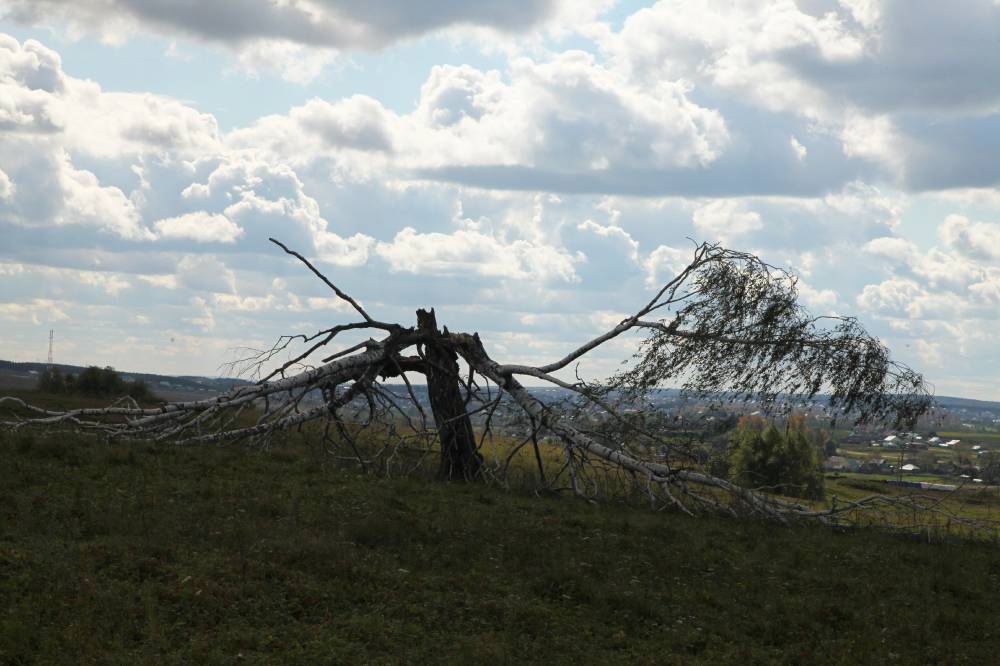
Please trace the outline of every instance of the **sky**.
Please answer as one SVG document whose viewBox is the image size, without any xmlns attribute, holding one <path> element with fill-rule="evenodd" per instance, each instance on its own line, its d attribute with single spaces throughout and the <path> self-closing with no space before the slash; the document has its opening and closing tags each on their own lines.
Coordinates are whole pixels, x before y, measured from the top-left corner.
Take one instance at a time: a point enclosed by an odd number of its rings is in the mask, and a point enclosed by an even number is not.
<svg viewBox="0 0 1000 666">
<path fill-rule="evenodd" d="M 902 361 L 922 371 L 938 394 L 1000 399 L 1000 0 L 667 0 L 651 3 L 604 0 L 403 1 L 398 0 L 0 0 L 0 358 L 44 361 L 52 329 L 56 362 L 159 373 L 212 375 L 283 334 L 311 332 L 353 319 L 350 309 L 267 239 L 270 235 L 297 249 L 380 320 L 414 323 L 416 308 L 433 306 L 449 330 L 478 331 L 496 361 L 547 364 L 623 319 L 687 262 L 702 240 L 748 251 L 798 274 L 801 300 L 814 315 L 854 315 Z M 589 377 L 608 376 L 636 351 L 633 337 L 602 346 L 580 370 Z"/>
</svg>

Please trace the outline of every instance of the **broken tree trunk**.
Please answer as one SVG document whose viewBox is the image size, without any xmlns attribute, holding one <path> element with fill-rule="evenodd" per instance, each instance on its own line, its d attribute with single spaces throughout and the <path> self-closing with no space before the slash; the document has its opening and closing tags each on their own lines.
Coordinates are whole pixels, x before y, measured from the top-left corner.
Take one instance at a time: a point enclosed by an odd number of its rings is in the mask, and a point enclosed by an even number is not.
<svg viewBox="0 0 1000 666">
<path fill-rule="evenodd" d="M 434 310 L 426 311 L 421 309 L 417 311 L 418 330 L 425 336 L 424 353 L 426 368 L 425 372 L 429 398 L 434 419 L 439 435 L 441 449 L 440 464 L 438 475 L 442 480 L 467 481 L 475 479 L 480 475 L 483 459 L 477 449 L 476 440 L 463 397 L 459 388 L 460 379 L 456 353 L 441 342 L 443 335 L 438 331 Z"/>
<path fill-rule="evenodd" d="M 439 330 L 434 311 L 417 310 L 417 328 L 374 319 L 357 300 L 342 291 L 303 256 L 273 241 L 304 264 L 361 318 L 307 335 L 287 335 L 242 362 L 241 367 L 257 379 L 213 398 L 146 408 L 127 401 L 104 407 L 51 412 L 14 397 L 0 397 L 0 430 L 35 426 L 72 429 L 111 437 L 205 443 L 241 439 L 267 444 L 275 433 L 296 427 L 304 439 L 318 437 L 333 450 L 341 445 L 330 436 L 331 423 L 352 446 L 353 459 L 377 461 L 405 472 L 419 468 L 395 455 L 401 451 L 439 452 L 438 476 L 443 480 L 504 479 L 508 465 L 521 446 L 514 447 L 502 469 L 488 464 L 479 453 L 469 412 L 486 411 L 488 425 L 496 409 L 507 409 L 531 422 L 525 444 L 543 431 L 555 436 L 566 462 L 549 477 L 536 450 L 540 471 L 552 488 L 568 475 L 575 492 L 591 496 L 640 490 L 661 506 L 672 505 L 689 513 L 708 511 L 737 515 L 761 515 L 776 520 L 809 519 L 839 525 L 864 524 L 863 512 L 920 511 L 979 531 L 984 526 L 920 499 L 877 496 L 824 508 L 801 504 L 706 473 L 694 454 L 703 441 L 689 442 L 627 422 L 620 414 L 661 385 L 680 384 L 692 395 L 739 402 L 751 399 L 773 412 L 825 391 L 829 408 L 862 421 L 885 418 L 907 428 L 931 406 L 921 375 L 891 360 L 887 349 L 850 317 L 811 317 L 798 306 L 795 277 L 752 256 L 705 243 L 696 248 L 692 262 L 633 314 L 556 361 L 545 365 L 499 364 L 488 355 L 478 335 Z M 648 334 L 632 367 L 599 384 L 588 384 L 578 376 L 573 383 L 555 376 L 598 347 L 630 331 Z M 343 333 L 370 330 L 384 333 L 326 356 L 318 367 L 309 364 L 312 357 Z M 543 402 L 520 383 L 521 376 L 567 392 L 568 400 Z M 422 404 L 406 375 L 410 372 L 424 373 L 435 427 L 429 427 Z M 358 448 L 346 423 L 361 429 L 376 426 L 377 439 Z M 611 436 L 596 435 L 589 428 L 595 417 L 613 426 Z M 406 396 L 379 383 L 391 377 L 402 377 Z M 460 379 L 459 356 L 470 367 L 467 382 Z M 403 401 L 414 407 L 421 419 L 415 422 Z M 314 406 L 316 392 L 323 391 L 324 403 Z M 506 434 L 522 434 L 516 422 Z M 606 474 L 608 483 L 597 485 L 599 474 Z M 315 420 L 322 428 L 304 428 Z M 404 355 L 415 346 L 418 356 Z M 692 427 L 681 422 L 679 433 Z M 501 408 L 502 396 L 512 399 Z M 293 344 L 304 348 L 291 354 Z"/>
</svg>

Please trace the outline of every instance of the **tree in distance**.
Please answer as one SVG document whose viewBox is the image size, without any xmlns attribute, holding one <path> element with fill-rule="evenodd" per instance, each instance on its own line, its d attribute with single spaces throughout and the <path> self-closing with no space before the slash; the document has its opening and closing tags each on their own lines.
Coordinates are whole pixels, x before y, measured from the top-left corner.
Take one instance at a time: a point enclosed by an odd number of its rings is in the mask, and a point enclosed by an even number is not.
<svg viewBox="0 0 1000 666">
<path fill-rule="evenodd" d="M 761 419 L 743 419 L 738 427 L 732 434 L 731 462 L 730 473 L 733 480 L 744 486 L 777 491 L 784 495 L 809 499 L 822 499 L 824 492 L 823 476 L 821 472 L 816 448 L 810 441 L 801 418 L 791 417 L 783 432 L 773 423 L 766 423 Z"/>
<path fill-rule="evenodd" d="M 13 398 L 23 416 L 4 422 L 9 429 L 37 425 L 97 432 L 110 437 L 204 444 L 237 439 L 268 445 L 279 432 L 295 429 L 354 459 L 366 469 L 383 469 L 437 455 L 437 477 L 450 481 L 505 481 L 512 456 L 531 443 L 540 476 L 548 487 L 591 497 L 624 491 L 641 492 L 653 502 L 693 514 L 706 511 L 737 515 L 754 514 L 785 521 L 798 518 L 837 523 L 850 519 L 844 505 L 820 509 L 709 473 L 710 460 L 691 423 L 676 431 L 646 426 L 644 419 L 626 419 L 658 386 L 680 386 L 685 394 L 723 402 L 753 401 L 756 409 L 776 413 L 823 393 L 831 410 L 857 421 L 883 420 L 899 426 L 911 425 L 931 404 L 921 374 L 891 359 L 888 349 L 851 317 L 811 317 L 799 303 L 796 277 L 749 254 L 706 243 L 694 247 L 691 262 L 620 323 L 548 364 L 534 365 L 495 361 L 477 332 L 456 332 L 439 326 L 434 310 L 418 309 L 416 326 L 378 320 L 301 254 L 270 239 L 310 271 L 357 314 L 357 319 L 308 334 L 283 335 L 270 349 L 252 351 L 238 366 L 257 381 L 210 399 L 166 404 L 155 408 L 114 407 L 57 412 L 38 409 Z M 563 377 L 589 353 L 621 335 L 643 335 L 640 351 L 623 370 L 601 383 Z M 483 449 L 498 420 L 524 438 L 513 450 L 488 462 Z M 524 379 L 564 389 L 572 400 L 544 402 L 522 385 Z M 539 437 L 556 444 L 562 461 L 557 472 L 545 475 Z M 349 332 L 379 335 L 330 353 L 330 345 Z M 421 374 L 426 382 L 431 412 L 428 416 L 409 380 Z M 619 426 L 615 428 L 594 429 L 594 419 Z M 309 400 L 321 393 L 319 405 Z"/>
<path fill-rule="evenodd" d="M 124 379 L 111 367 L 100 368 L 96 366 L 88 366 L 79 375 L 63 374 L 58 367 L 48 367 L 38 376 L 37 389 L 46 393 L 58 395 L 78 395 L 101 398 L 110 398 L 127 396 L 137 401 L 150 402 L 157 399 L 143 380 L 129 381 Z"/>
</svg>

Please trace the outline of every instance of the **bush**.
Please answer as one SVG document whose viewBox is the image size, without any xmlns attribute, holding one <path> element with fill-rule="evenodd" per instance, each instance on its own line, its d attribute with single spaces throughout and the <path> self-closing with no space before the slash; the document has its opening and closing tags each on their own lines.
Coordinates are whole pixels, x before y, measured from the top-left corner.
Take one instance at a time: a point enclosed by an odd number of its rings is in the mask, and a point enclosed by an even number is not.
<svg viewBox="0 0 1000 666">
<path fill-rule="evenodd" d="M 821 499 L 824 493 L 823 478 L 815 448 L 800 423 L 790 423 L 783 432 L 772 424 L 761 427 L 761 422 L 744 423 L 733 432 L 730 453 L 731 475 L 736 482 L 748 487 L 772 489 L 782 494 L 811 499 Z"/>
<path fill-rule="evenodd" d="M 980 476 L 985 483 L 992 484 L 1000 483 L 1000 454 L 992 451 L 981 457 L 980 464 Z"/>
<path fill-rule="evenodd" d="M 67 391 L 66 378 L 59 369 L 54 368 L 46 368 L 39 377 L 37 388 L 44 392 L 54 394 L 65 394 Z"/>
<path fill-rule="evenodd" d="M 79 376 L 65 375 L 57 368 L 48 368 L 40 375 L 37 388 L 41 391 L 52 394 L 63 395 L 69 394 L 103 398 L 129 396 L 138 401 L 152 401 L 157 399 L 146 383 L 140 380 L 130 382 L 125 380 L 111 367 L 100 368 L 96 366 L 90 366 L 80 372 Z"/>
</svg>

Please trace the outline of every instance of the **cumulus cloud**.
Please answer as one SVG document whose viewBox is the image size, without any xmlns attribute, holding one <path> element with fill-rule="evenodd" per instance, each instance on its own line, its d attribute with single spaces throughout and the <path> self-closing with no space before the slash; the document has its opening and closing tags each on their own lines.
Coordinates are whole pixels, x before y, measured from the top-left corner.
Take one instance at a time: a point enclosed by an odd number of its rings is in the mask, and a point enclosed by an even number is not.
<svg viewBox="0 0 1000 666">
<path fill-rule="evenodd" d="M 8 175 L 2 170 L 0 170 L 0 200 L 10 199 L 14 194 L 16 189 L 14 184 Z"/>
<path fill-rule="evenodd" d="M 836 308 L 838 301 L 838 295 L 836 291 L 832 289 L 818 289 L 813 287 L 805 282 L 801 280 L 797 283 L 799 295 L 801 299 L 813 312 L 823 314 L 830 313 Z"/>
<path fill-rule="evenodd" d="M 63 73 L 58 54 L 36 42 L 0 38 L 0 238 L 0 302 L 8 302 L 10 327 L 29 337 L 33 318 L 50 316 L 33 301 L 51 301 L 73 320 L 136 325 L 135 304 L 149 304 L 142 336 L 159 329 L 184 342 L 164 348 L 171 368 L 210 358 L 200 371 L 213 372 L 223 348 L 249 336 L 263 338 L 341 319 L 342 306 L 265 241 L 273 235 L 317 261 L 333 280 L 391 318 L 405 320 L 415 301 L 447 307 L 449 325 L 491 332 L 513 350 L 528 338 L 548 356 L 563 350 L 567 340 L 604 326 L 689 264 L 692 253 L 686 237 L 753 249 L 771 263 L 801 268 L 800 297 L 817 313 L 859 310 L 878 335 L 901 336 L 916 354 L 981 349 L 997 342 L 982 323 L 996 318 L 1000 301 L 995 193 L 988 161 L 973 181 L 975 160 L 988 160 L 993 113 L 983 98 L 948 111 L 923 103 L 877 104 L 860 93 L 833 94 L 818 82 L 831 71 L 877 62 L 892 12 L 882 2 L 708 2 L 683 5 L 706 20 L 689 22 L 686 39 L 664 39 L 683 27 L 669 13 L 682 5 L 664 1 L 618 30 L 594 25 L 604 48 L 601 53 L 522 51 L 497 70 L 448 64 L 431 67 L 409 112 L 362 94 L 310 101 L 228 132 L 192 104 L 157 95 L 113 92 Z M 334 54 L 336 48 L 254 36 L 237 48 L 259 68 Z M 942 222 L 935 242 L 916 199 L 906 189 L 946 171 L 963 191 L 933 195 L 934 209 L 961 213 Z M 25 261 L 89 269 L 66 279 L 33 279 Z M 973 107 L 981 120 L 962 148 L 943 160 L 941 146 L 968 129 Z M 957 337 L 969 326 L 983 332 L 979 342 Z M 531 335 L 510 329 L 532 325 Z"/>
<path fill-rule="evenodd" d="M 34 299 L 29 303 L 9 302 L 0 302 L 0 318 L 7 320 L 20 321 L 28 321 L 36 326 L 46 323 L 53 323 L 68 320 L 69 316 L 64 310 L 64 305 L 49 299 Z"/>
<path fill-rule="evenodd" d="M 798 160 L 801 161 L 805 159 L 808 153 L 807 149 L 794 135 L 789 138 L 789 145 Z"/>
<path fill-rule="evenodd" d="M 177 266 L 176 273 L 176 284 L 198 292 L 217 293 L 236 293 L 236 281 L 234 272 L 215 256 L 211 255 L 196 255 L 190 254 L 182 257 Z"/>
<path fill-rule="evenodd" d="M 295 42 L 266 39 L 246 44 L 238 49 L 237 58 L 240 67 L 252 78 L 265 74 L 277 76 L 285 80 L 305 86 L 317 79 L 328 66 L 337 60 L 337 53 L 334 49 L 318 47 L 309 47 Z"/>
<path fill-rule="evenodd" d="M 682 249 L 664 245 L 660 245 L 651 252 L 643 262 L 646 273 L 646 282 L 649 287 L 659 286 L 667 282 L 689 265 L 693 259 L 693 251 L 689 249 Z"/>
<path fill-rule="evenodd" d="M 476 72 L 467 67 L 436 67 L 424 88 L 418 115 L 429 123 L 426 144 L 443 141 L 448 150 L 438 160 L 450 164 L 516 164 L 536 168 L 599 172 L 626 166 L 656 168 L 705 166 L 718 158 L 729 139 L 722 115 L 689 101 L 684 84 L 664 82 L 654 86 L 636 86 L 617 72 L 597 63 L 592 55 L 582 52 L 566 52 L 541 63 L 522 58 L 513 62 L 508 85 L 492 74 Z"/>
<path fill-rule="evenodd" d="M 0 210 L 7 220 L 23 226 L 90 226 L 128 240 L 147 241 L 155 237 L 143 221 L 141 193 L 131 193 L 125 188 L 137 186 L 135 165 L 144 157 L 169 154 L 181 159 L 216 149 L 218 129 L 212 116 L 199 113 L 176 101 L 154 95 L 104 92 L 96 83 L 74 79 L 63 74 L 59 55 L 31 39 L 22 44 L 4 35 L 0 39 L 0 123 L 6 131 L 0 132 Z M 97 173 L 102 170 L 117 175 L 111 183 Z"/>
<path fill-rule="evenodd" d="M 727 241 L 749 234 L 762 228 L 763 224 L 760 214 L 745 208 L 745 204 L 737 200 L 725 199 L 710 202 L 696 209 L 693 214 L 694 225 L 704 239 L 712 242 Z"/>
<path fill-rule="evenodd" d="M 78 0 L 70 4 L 59 0 L 5 0 L 0 8 L 6 18 L 27 23 L 67 19 L 82 27 L 117 33 L 126 25 L 138 25 L 157 32 L 177 32 L 234 45 L 259 39 L 272 39 L 338 48 L 380 48 L 396 40 L 462 24 L 486 26 L 505 31 L 520 31 L 556 17 L 567 9 L 554 0 L 507 2 L 492 0 L 474 3 L 455 1 L 437 2 L 430 6 L 393 0 L 359 3 L 342 0 L 317 0 L 307 3 L 275 2 L 271 0 L 217 0 L 211 3 L 153 0 Z"/>
<path fill-rule="evenodd" d="M 476 231 L 458 230 L 451 234 L 433 233 L 423 234 L 408 226 L 397 233 L 390 243 L 379 243 L 375 249 L 378 255 L 389 264 L 391 270 L 417 274 L 455 276 L 478 276 L 508 280 L 548 281 L 577 282 L 574 264 L 582 260 L 582 256 L 574 256 L 563 250 L 522 240 L 504 243 L 496 238 Z"/>
<path fill-rule="evenodd" d="M 303 106 L 293 109 L 290 115 L 291 120 L 299 125 L 305 132 L 318 137 L 329 147 L 340 147 L 368 151 L 388 152 L 392 150 L 392 141 L 389 125 L 392 121 L 393 114 L 384 109 L 380 103 L 369 97 L 361 95 L 355 95 L 333 104 L 315 98 Z"/>
<path fill-rule="evenodd" d="M 989 260 L 1000 259 L 1000 223 L 970 222 L 968 218 L 960 215 L 949 215 L 939 229 L 940 237 L 946 245 L 955 249 L 961 253 L 978 259 Z"/>
<path fill-rule="evenodd" d="M 22 83 L 29 90 L 35 90 L 53 93 L 63 90 L 65 86 L 65 79 L 62 72 L 61 59 L 57 53 L 35 40 L 28 40 L 22 45 L 9 35 L 0 35 L 0 69 L 3 73 L 2 78 Z"/>
<path fill-rule="evenodd" d="M 96 33 L 109 42 L 122 42 L 138 31 L 171 36 L 183 36 L 226 47 L 235 51 L 240 61 L 250 72 L 271 71 L 297 82 L 310 82 L 341 50 L 380 49 L 401 41 L 441 31 L 464 33 L 482 31 L 511 36 L 543 30 L 560 30 L 569 25 L 583 25 L 612 4 L 609 0 L 485 0 L 473 3 L 450 0 L 430 4 L 389 0 L 361 3 L 344 0 L 312 0 L 308 2 L 288 2 L 272 0 L 214 0 L 210 2 L 147 0 L 0 0 L 0 18 L 23 24 L 64 26 L 71 34 Z"/>
<path fill-rule="evenodd" d="M 962 329 L 969 325 L 981 331 L 994 330 L 993 321 L 1000 317 L 1000 271 L 993 253 L 996 228 L 984 223 L 972 223 L 964 216 L 950 215 L 940 225 L 938 231 L 945 248 L 933 247 L 925 251 L 912 241 L 898 237 L 882 237 L 871 240 L 862 249 L 865 254 L 878 259 L 882 270 L 890 274 L 890 278 L 864 286 L 857 298 L 857 304 L 868 313 L 907 329 L 909 322 L 947 324 L 951 327 L 939 327 L 934 333 L 939 336 L 943 330 L 956 348 L 960 337 L 966 350 Z M 989 339 L 979 341 L 989 344 Z"/>
<path fill-rule="evenodd" d="M 823 199 L 823 203 L 832 210 L 855 218 L 872 218 L 878 220 L 883 224 L 891 229 L 897 226 L 902 216 L 903 208 L 903 198 L 897 194 L 882 191 L 879 187 L 860 181 L 852 181 L 839 191 L 827 194 Z"/>
<path fill-rule="evenodd" d="M 117 296 L 123 291 L 130 288 L 132 286 L 130 282 L 119 275 L 89 271 L 78 271 L 75 276 L 83 283 L 99 288 L 111 296 Z"/>
<path fill-rule="evenodd" d="M 981 83 L 1000 76 L 1000 51 L 982 46 L 994 42 L 1000 6 L 991 0 L 970 0 L 959 7 L 937 2 L 915 7 L 905 0 L 846 0 L 842 2 L 788 2 L 784 0 L 757 0 L 748 2 L 663 0 L 630 16 L 620 31 L 594 31 L 607 56 L 635 80 L 687 80 L 713 91 L 732 105 L 749 103 L 769 113 L 791 114 L 807 121 L 812 132 L 839 140 L 846 157 L 871 162 L 885 176 L 916 190 L 1000 182 L 1000 170 L 991 163 L 1000 107 L 1000 91 Z"/>
<path fill-rule="evenodd" d="M 370 98 L 357 95 L 333 104 L 316 99 L 282 116 L 271 116 L 230 137 L 234 146 L 262 146 L 293 162 L 317 156 L 317 145 L 380 153 L 395 152 L 395 166 L 432 178 L 436 169 L 501 165 L 562 172 L 602 174 L 626 169 L 700 168 L 716 160 L 729 142 L 724 119 L 716 112 L 689 101 L 684 85 L 667 82 L 657 86 L 636 86 L 583 52 L 566 52 L 541 63 L 524 58 L 513 61 L 508 82 L 496 71 L 484 72 L 468 66 L 433 66 L 414 112 L 403 116 L 395 115 Z M 365 169 L 372 159 L 337 155 L 337 162 Z"/>
<path fill-rule="evenodd" d="M 85 224 L 102 227 L 128 239 L 149 240 L 153 234 L 143 227 L 140 216 L 133 203 L 118 188 L 101 186 L 95 175 L 89 171 L 73 169 L 65 156 L 60 173 L 60 180 L 65 207 L 55 219 L 56 224 Z"/>
<path fill-rule="evenodd" d="M 7 35 L 0 35 L 0 128 L 41 139 L 48 134 L 60 134 L 64 146 L 96 156 L 111 157 L 148 150 L 173 150 L 195 153 L 213 149 L 218 139 L 218 128 L 214 118 L 172 99 L 151 94 L 106 92 L 95 82 L 67 77 L 62 70 L 60 55 L 31 38 L 22 44 Z"/>
<path fill-rule="evenodd" d="M 191 305 L 194 312 L 193 316 L 185 317 L 183 320 L 205 333 L 213 332 L 216 327 L 216 322 L 213 309 L 210 303 L 204 298 L 199 295 L 191 299 Z"/>
<path fill-rule="evenodd" d="M 223 215 L 211 214 L 201 211 L 163 219 L 156 221 L 153 226 L 160 237 L 169 238 L 189 239 L 200 243 L 213 242 L 232 243 L 245 233 L 241 228 Z"/>
<path fill-rule="evenodd" d="M 6 168 L 5 175 L 0 181 L 4 196 L 0 196 L 0 216 L 6 223 L 26 227 L 89 227 L 125 239 L 139 241 L 152 240 L 154 236 L 143 224 L 142 217 L 134 202 L 118 187 L 103 184 L 93 172 L 75 167 L 67 151 L 58 147 L 36 152 L 31 142 L 22 140 L 16 136 L 0 137 L 0 167 Z"/>
<path fill-rule="evenodd" d="M 921 318 L 931 314 L 936 318 L 955 316 L 954 304 L 939 295 L 935 296 L 913 279 L 893 278 L 876 284 L 866 286 L 857 299 L 858 304 L 867 311 L 886 316 L 909 318 Z"/>
</svg>

